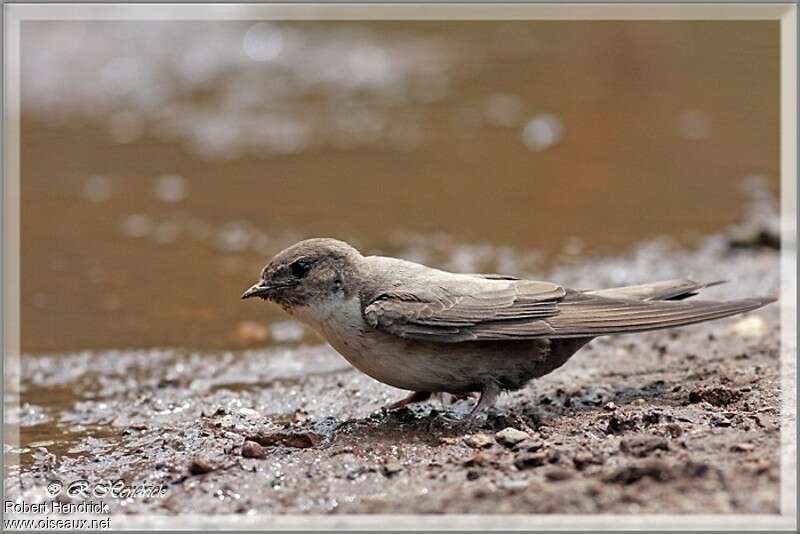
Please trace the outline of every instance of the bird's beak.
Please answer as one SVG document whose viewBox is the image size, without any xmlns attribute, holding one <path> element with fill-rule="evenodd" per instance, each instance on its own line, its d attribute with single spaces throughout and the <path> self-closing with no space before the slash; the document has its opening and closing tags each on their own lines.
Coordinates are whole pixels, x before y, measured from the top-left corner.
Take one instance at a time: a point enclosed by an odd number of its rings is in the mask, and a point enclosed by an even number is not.
<svg viewBox="0 0 800 534">
<path fill-rule="evenodd" d="M 267 284 L 264 280 L 261 280 L 249 288 L 242 294 L 241 299 L 246 299 L 254 297 L 259 297 L 266 296 L 273 288 Z"/>
</svg>

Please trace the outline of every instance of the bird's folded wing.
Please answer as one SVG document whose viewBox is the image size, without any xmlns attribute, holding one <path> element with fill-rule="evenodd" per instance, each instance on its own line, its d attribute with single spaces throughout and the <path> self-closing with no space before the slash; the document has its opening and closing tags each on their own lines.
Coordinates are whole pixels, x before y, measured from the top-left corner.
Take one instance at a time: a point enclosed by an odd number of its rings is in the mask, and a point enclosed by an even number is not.
<svg viewBox="0 0 800 534">
<path fill-rule="evenodd" d="M 562 287 L 547 282 L 517 281 L 490 278 L 486 283 L 451 289 L 444 285 L 435 286 L 424 290 L 405 291 L 401 288 L 380 294 L 366 304 L 363 311 L 366 321 L 374 327 L 402 338 L 443 342 L 456 342 L 472 340 L 541 335 L 552 331 L 541 319 L 558 314 L 557 304 L 566 293 Z"/>
<path fill-rule="evenodd" d="M 370 325 L 387 333 L 408 339 L 448 343 L 478 340 L 517 340 L 544 337 L 558 338 L 591 337 L 609 334 L 637 332 L 684 325 L 727 316 L 758 308 L 772 299 L 747 299 L 724 302 L 700 301 L 642 301 L 630 299 L 608 298 L 588 293 L 565 290 L 557 285 L 538 282 L 518 281 L 499 289 L 489 287 L 466 294 L 455 295 L 445 289 L 420 296 L 419 292 L 396 291 L 384 293 L 371 300 L 364 308 L 364 317 Z"/>
</svg>

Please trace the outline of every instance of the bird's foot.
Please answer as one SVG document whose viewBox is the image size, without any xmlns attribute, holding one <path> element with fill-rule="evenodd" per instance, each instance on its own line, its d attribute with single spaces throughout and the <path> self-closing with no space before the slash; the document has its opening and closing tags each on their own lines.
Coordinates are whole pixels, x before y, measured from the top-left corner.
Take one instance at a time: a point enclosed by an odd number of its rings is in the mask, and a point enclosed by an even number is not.
<svg viewBox="0 0 800 534">
<path fill-rule="evenodd" d="M 412 392 L 408 396 L 385 407 L 386 410 L 389 411 L 397 410 L 412 404 L 427 401 L 431 397 L 431 393 L 427 392 Z"/>
<path fill-rule="evenodd" d="M 456 425 L 469 428 L 483 425 L 487 418 L 487 410 L 493 407 L 500 393 L 500 388 L 494 384 L 488 384 L 482 390 L 479 399 L 467 415 L 460 417 L 449 415 L 442 412 L 435 417 L 447 425 Z"/>
</svg>

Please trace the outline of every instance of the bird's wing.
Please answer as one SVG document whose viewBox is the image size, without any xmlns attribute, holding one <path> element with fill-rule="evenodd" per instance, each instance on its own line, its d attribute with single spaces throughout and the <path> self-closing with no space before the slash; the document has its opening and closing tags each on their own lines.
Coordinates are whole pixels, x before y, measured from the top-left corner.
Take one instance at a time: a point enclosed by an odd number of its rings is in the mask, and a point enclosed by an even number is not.
<svg viewBox="0 0 800 534">
<path fill-rule="evenodd" d="M 747 299 L 725 302 L 697 301 L 645 301 L 629 298 L 610 298 L 588 292 L 568 290 L 554 284 L 521 280 L 487 282 L 464 287 L 460 284 L 441 284 L 405 291 L 401 286 L 380 294 L 364 304 L 363 313 L 368 324 L 387 333 L 408 339 L 446 343 L 491 340 L 519 340 L 543 337 L 558 338 L 593 337 L 601 335 L 637 332 L 684 325 L 736 314 L 763 306 L 775 299 Z"/>
<path fill-rule="evenodd" d="M 497 339 L 524 336 L 530 337 L 551 332 L 551 328 L 540 320 L 558 313 L 557 305 L 566 293 L 564 288 L 552 283 L 490 278 L 482 279 L 473 275 L 461 275 L 471 277 L 476 282 L 454 284 L 434 283 L 422 288 L 411 289 L 400 287 L 380 294 L 365 304 L 363 314 L 366 322 L 376 328 L 403 338 L 443 342 L 456 342 L 480 339 Z"/>
<path fill-rule="evenodd" d="M 706 283 L 700 283 L 686 279 L 673 279 L 637 285 L 611 288 L 607 289 L 587 291 L 590 294 L 610 298 L 645 300 L 682 300 L 697 295 L 703 289 L 724 283 L 724 281 L 717 281 Z"/>
</svg>

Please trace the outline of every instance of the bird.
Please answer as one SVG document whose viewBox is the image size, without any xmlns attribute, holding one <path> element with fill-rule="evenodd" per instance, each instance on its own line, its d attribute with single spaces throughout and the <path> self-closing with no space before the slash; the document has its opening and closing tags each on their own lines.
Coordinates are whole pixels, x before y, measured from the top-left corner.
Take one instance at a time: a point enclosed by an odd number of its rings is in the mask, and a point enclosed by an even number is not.
<svg viewBox="0 0 800 534">
<path fill-rule="evenodd" d="M 381 382 L 410 392 L 408 396 L 388 406 L 388 410 L 428 400 L 433 394 L 448 393 L 459 396 L 479 394 L 477 402 L 464 419 L 470 420 L 494 405 L 501 392 L 514 391 L 562 366 L 581 348 L 598 336 L 633 333 L 682 326 L 721 318 L 754 310 L 777 300 L 770 297 L 722 301 L 684 300 L 719 282 L 703 283 L 680 279 L 595 290 L 579 290 L 552 283 L 496 274 L 451 273 L 403 259 L 381 256 L 365 256 L 348 243 L 331 238 L 314 238 L 301 241 L 276 254 L 262 270 L 258 280 L 241 295 L 242 300 L 257 297 L 278 304 L 288 313 L 311 327 L 355 368 Z"/>
</svg>

